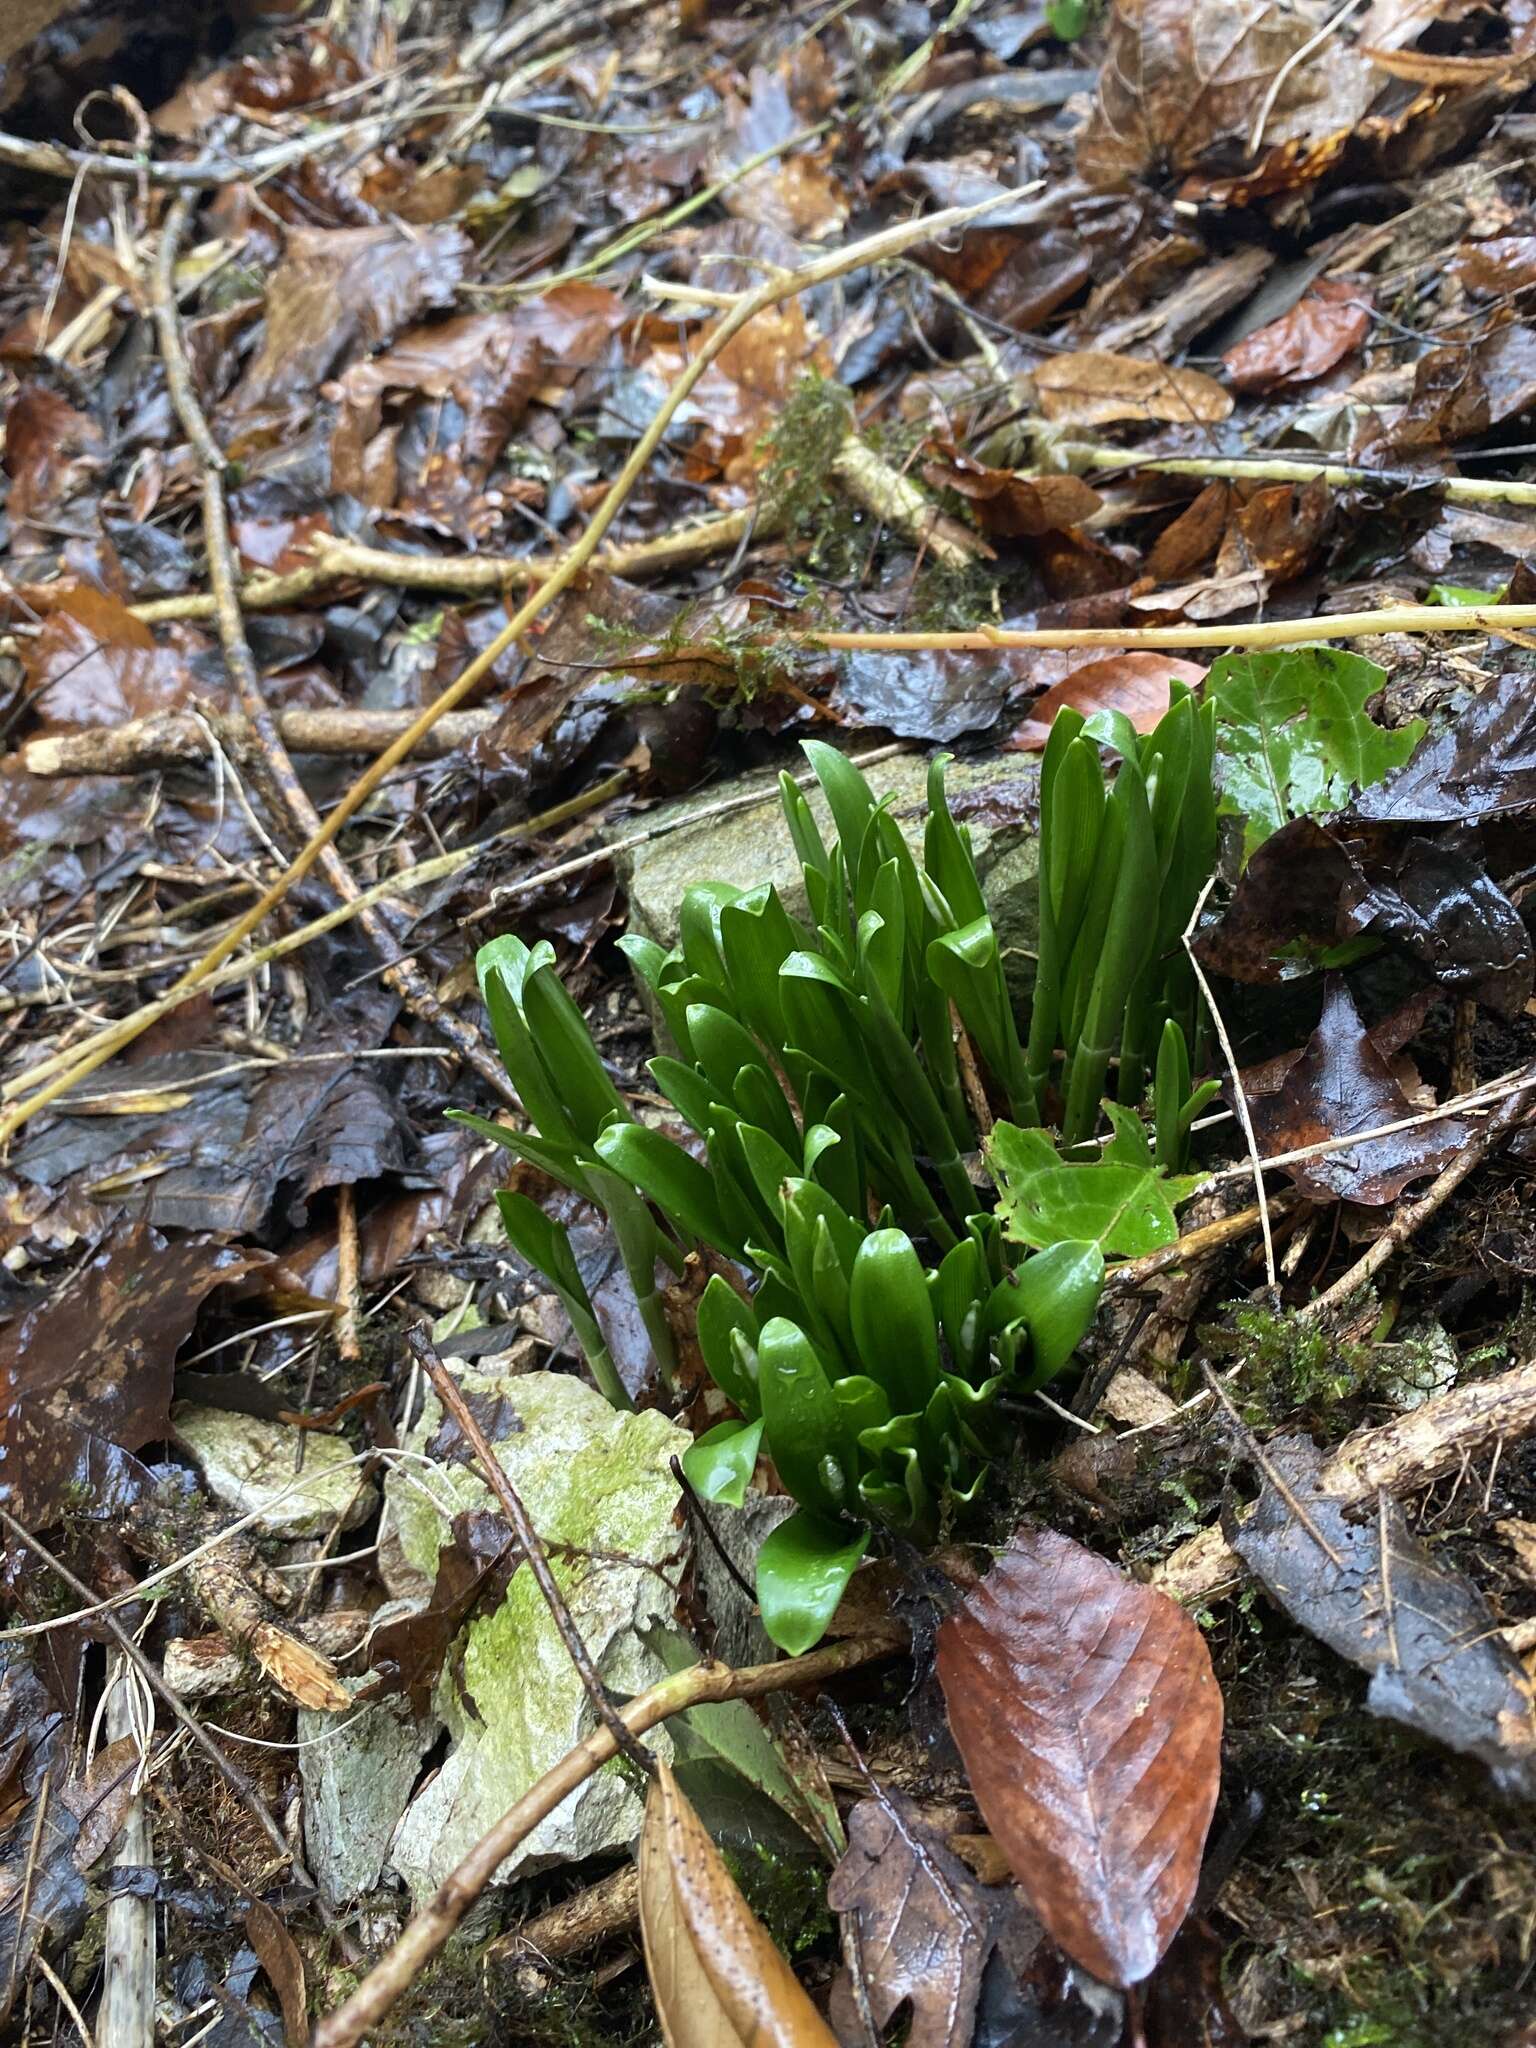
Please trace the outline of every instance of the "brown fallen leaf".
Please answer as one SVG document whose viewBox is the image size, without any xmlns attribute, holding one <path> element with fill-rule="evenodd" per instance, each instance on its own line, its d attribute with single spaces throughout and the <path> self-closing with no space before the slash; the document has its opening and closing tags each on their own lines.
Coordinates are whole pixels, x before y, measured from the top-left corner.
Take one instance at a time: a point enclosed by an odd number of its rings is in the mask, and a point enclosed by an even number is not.
<svg viewBox="0 0 1536 2048">
<path fill-rule="evenodd" d="M 976 1802 L 1046 1930 L 1068 1954 L 1106 1982 L 1127 1986 L 1147 1977 L 1171 1942 L 1191 1904 L 1219 1783 L 1223 1704 L 1203 1636 L 1179 1605 L 1058 1532 L 1020 1528 L 993 1569 L 939 1630 L 937 1666 L 953 1733 L 967 1767 Z"/>
<path fill-rule="evenodd" d="M 837 2048 L 835 2038 L 732 1879 L 710 1837 L 664 1761 L 659 1761 L 647 1798 L 639 1851 L 641 1928 L 647 1968 L 666 2048 Z"/>
<path fill-rule="evenodd" d="M 278 1912 L 263 1900 L 254 1899 L 244 1919 L 245 1933 L 262 1967 L 277 1994 L 282 2017 L 285 2048 L 303 2048 L 309 2038 L 308 2007 L 303 1957 Z"/>
<path fill-rule="evenodd" d="M 1010 750 L 1043 751 L 1056 715 L 1063 706 L 1070 706 L 1088 716 L 1105 709 L 1125 712 L 1137 732 L 1149 733 L 1169 707 L 1171 679 L 1195 686 L 1204 681 L 1205 669 L 1196 663 L 1147 651 L 1115 654 L 1084 664 L 1036 700 L 1027 719 L 1016 729 L 1007 743 Z"/>
<path fill-rule="evenodd" d="M 1371 1038 L 1342 977 L 1332 977 L 1326 987 L 1321 1020 L 1304 1050 L 1242 1076 L 1256 1140 L 1263 1154 L 1282 1153 L 1376 1128 L 1413 1116 L 1415 1107 L 1400 1085 L 1389 1060 Z M 1464 1121 L 1450 1118 L 1293 1163 L 1283 1169 L 1308 1201 L 1345 1201 L 1376 1207 L 1391 1203 L 1411 1181 L 1443 1168 L 1469 1140 L 1470 1128 Z"/>
<path fill-rule="evenodd" d="M 1368 286 L 1349 279 L 1320 277 L 1289 312 L 1244 337 L 1222 357 L 1229 381 L 1238 391 L 1259 394 L 1297 386 L 1322 376 L 1363 344 L 1370 329 L 1372 301 Z"/>
<path fill-rule="evenodd" d="M 1101 189 L 1123 185 L 1162 167 L 1178 172 L 1194 169 L 1213 144 L 1236 141 L 1246 150 L 1258 113 L 1277 85 L 1264 127 L 1263 141 L 1302 153 L 1320 138 L 1347 137 L 1374 97 L 1378 81 L 1367 61 L 1335 37 L 1319 48 L 1312 15 L 1278 0 L 1115 0 L 1095 104 L 1077 142 L 1077 172 L 1088 184 Z"/>
<path fill-rule="evenodd" d="M 950 489 L 971 502 L 982 531 L 992 538 L 1033 537 L 1074 527 L 1098 509 L 1102 501 L 1098 493 L 1081 479 L 1071 474 L 1028 476 L 1006 469 L 992 469 L 950 446 L 924 466 L 924 478 L 936 489 Z"/>
<path fill-rule="evenodd" d="M 1098 350 L 1066 352 L 1036 366 L 1033 375 L 1041 410 L 1048 420 L 1085 426 L 1127 421 L 1212 424 L 1227 419 L 1233 408 L 1233 398 L 1214 379 L 1194 370 Z"/>
<path fill-rule="evenodd" d="M 827 1903 L 858 1931 L 857 1951 L 876 2028 L 883 2037 L 903 2006 L 911 2012 L 904 2031 L 906 2048 L 971 2048 L 972 2042 L 999 2037 L 1020 2044 L 1049 2041 L 1063 2048 L 1106 2048 L 1120 2036 L 1121 2015 L 1104 2001 L 1103 1990 L 1069 1970 L 1012 1884 L 1007 1863 L 989 1836 L 953 1838 L 949 1847 L 925 1821 L 915 1802 L 895 1790 L 858 1802 L 848 1817 L 848 1846 L 828 1882 Z M 863 2039 L 851 1974 L 845 1968 L 832 1987 L 831 2013 L 844 2043 Z M 989 1875 L 973 1876 L 961 1857 L 989 1864 Z"/>
</svg>

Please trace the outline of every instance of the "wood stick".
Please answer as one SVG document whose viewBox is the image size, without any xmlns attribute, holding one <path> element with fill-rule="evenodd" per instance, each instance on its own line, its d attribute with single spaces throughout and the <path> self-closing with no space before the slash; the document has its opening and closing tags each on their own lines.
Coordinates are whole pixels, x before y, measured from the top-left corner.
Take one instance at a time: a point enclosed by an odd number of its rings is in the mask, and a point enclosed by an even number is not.
<svg viewBox="0 0 1536 2048">
<path fill-rule="evenodd" d="M 774 277 L 743 296 L 703 340 L 639 439 L 579 540 L 548 579 L 413 724 L 358 777 L 283 872 L 176 983 L 162 1003 L 172 1007 L 198 991 L 311 869 L 353 816 L 427 731 L 471 693 L 557 596 L 580 576 L 656 451 L 676 413 L 712 363 L 760 312 L 850 271 L 902 255 L 914 245 L 958 229 L 1013 194 L 1004 191 L 975 206 L 949 208 L 884 231 Z M 15 1103 L 0 1120 L 0 1143 L 11 1136 L 45 1106 L 148 1028 L 152 1012 L 166 1014 L 159 1004 L 141 1007 L 24 1100 Z"/>
<path fill-rule="evenodd" d="M 357 2048 L 447 1941 L 508 1856 L 547 1815 L 619 1751 L 614 1736 L 601 1724 L 519 1799 L 470 1850 L 349 1999 L 322 2019 L 314 2032 L 312 2048 Z M 698 1704 L 759 1697 L 791 1687 L 825 1683 L 834 1676 L 897 1651 L 905 1638 L 866 1635 L 827 1644 L 803 1656 L 751 1668 L 702 1663 L 667 1678 L 623 1707 L 619 1716 L 636 1738 L 672 1716 Z"/>
<path fill-rule="evenodd" d="M 1338 639 L 1355 639 L 1388 634 L 1495 633 L 1536 630 L 1536 604 L 1488 604 L 1472 606 L 1398 605 L 1367 611 L 1235 625 L 1019 629 L 981 628 L 950 632 L 808 632 L 787 636 L 795 642 L 834 650 L 876 652 L 981 652 L 1010 649 L 1072 649 L 1076 648 L 1153 649 L 1272 647 Z"/>
<path fill-rule="evenodd" d="M 160 713 L 109 727 L 38 737 L 23 745 L 23 762 L 29 773 L 45 778 L 85 775 L 126 775 L 200 762 L 210 756 L 209 720 L 182 713 Z M 408 729 L 416 713 L 330 707 L 319 709 L 296 708 L 272 714 L 277 734 L 287 752 L 331 757 L 373 753 Z M 502 714 L 501 707 L 487 706 L 446 715 L 413 752 L 412 759 L 441 759 L 493 727 Z M 255 733 L 246 719 L 223 718 L 214 725 L 219 745 L 238 758 L 255 744 Z"/>
<path fill-rule="evenodd" d="M 103 1960 L 103 1986 L 96 2017 L 102 2048 L 153 2048 L 156 2028 L 156 1901 L 125 1889 L 111 1893 L 106 1906 Z M 153 1835 L 145 1801 L 140 1793 L 131 1800 L 112 1854 L 113 1865 L 149 1868 L 154 1862 Z M 106 1709 L 105 1730 L 109 1743 L 135 1733 L 129 1661 L 119 1656 L 109 1681 L 111 1690 Z"/>
<path fill-rule="evenodd" d="M 1536 1364 L 1535 1360 L 1496 1377 L 1451 1390 L 1382 1425 L 1355 1432 L 1333 1451 L 1320 1470 L 1320 1487 L 1350 1505 L 1364 1504 L 1380 1491 L 1394 1496 L 1414 1491 L 1458 1469 L 1464 1461 L 1498 1443 L 1520 1438 L 1536 1429 Z M 1186 1605 L 1200 1604 L 1233 1589 L 1246 1575 L 1246 1567 L 1218 1527 L 1210 1527 L 1185 1542 L 1153 1571 L 1151 1583 Z"/>
<path fill-rule="evenodd" d="M 1139 470 L 1211 480 L 1306 483 L 1319 480 L 1333 487 L 1381 485 L 1392 489 L 1439 490 L 1449 502 L 1536 505 L 1536 483 L 1427 474 L 1290 458 L 1157 457 L 1106 444 L 1062 443 L 1053 448 L 1054 459 L 1077 472 L 1100 469 Z"/>
</svg>

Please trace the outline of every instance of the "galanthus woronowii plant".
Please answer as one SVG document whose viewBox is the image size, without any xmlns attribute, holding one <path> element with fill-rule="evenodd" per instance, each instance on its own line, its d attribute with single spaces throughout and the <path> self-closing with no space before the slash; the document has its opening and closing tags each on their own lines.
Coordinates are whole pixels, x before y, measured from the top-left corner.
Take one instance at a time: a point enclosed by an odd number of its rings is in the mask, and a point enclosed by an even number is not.
<svg viewBox="0 0 1536 2048">
<path fill-rule="evenodd" d="M 827 844 L 800 787 L 781 776 L 782 803 L 803 873 L 809 920 L 792 915 L 775 889 L 700 883 L 686 894 L 674 951 L 633 935 L 623 942 L 675 1045 L 648 1068 L 704 1153 L 637 1121 L 613 1084 L 545 944 L 500 937 L 479 952 L 478 973 L 498 1047 L 533 1127 L 519 1133 L 464 1113 L 461 1119 L 606 1212 L 665 1379 L 674 1355 L 657 1273 L 705 1246 L 722 1262 L 697 1301 L 702 1358 L 737 1414 L 696 1440 L 683 1465 L 703 1498 L 739 1506 L 764 1453 L 797 1507 L 761 1546 L 756 1585 L 768 1634 L 792 1653 L 818 1640 L 877 1525 L 925 1545 L 974 1497 L 1001 1437 L 998 1402 L 1040 1388 L 1066 1366 L 1095 1313 L 1115 1224 L 1083 1189 L 1095 1166 L 1060 1163 L 1041 1111 L 1060 1094 L 1068 1142 L 1091 1137 L 1115 1045 L 1123 1043 L 1120 1103 L 1139 1101 L 1152 1057 L 1156 1162 L 1143 1142 L 1129 1168 L 1124 1110 L 1106 1174 L 1147 1180 L 1180 1162 L 1204 1090 L 1190 1091 L 1194 998 L 1171 954 L 1215 852 L 1209 716 L 1182 694 L 1152 736 L 1138 738 L 1123 718 L 1059 717 L 1042 765 L 1041 938 L 1031 1030 L 1023 1039 L 968 839 L 946 805 L 942 759 L 933 763 L 921 860 L 851 762 L 820 742 L 805 745 L 836 830 Z M 598 1383 L 614 1402 L 628 1402 L 563 1228 L 525 1195 L 504 1192 L 499 1203 L 511 1243 L 558 1291 Z M 1070 1208 L 1082 1234 L 1040 1228 L 1038 1204 L 1009 1200 L 1008 1161 L 1073 1176 Z M 1003 1197 L 991 1186 L 957 1040 L 962 1032 L 997 1102 L 1024 1129 L 998 1124 L 990 1152 Z M 1121 753 L 1119 772 L 1106 788 L 1100 743 Z"/>
</svg>

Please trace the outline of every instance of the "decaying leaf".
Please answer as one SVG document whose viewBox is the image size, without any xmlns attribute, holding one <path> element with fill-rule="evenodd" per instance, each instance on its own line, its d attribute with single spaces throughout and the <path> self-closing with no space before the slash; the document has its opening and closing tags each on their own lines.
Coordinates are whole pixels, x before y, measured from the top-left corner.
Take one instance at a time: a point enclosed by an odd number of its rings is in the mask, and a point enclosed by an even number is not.
<svg viewBox="0 0 1536 2048">
<path fill-rule="evenodd" d="M 1073 474 L 1029 476 L 1006 469 L 990 468 L 949 445 L 940 458 L 925 463 L 923 477 L 936 489 L 950 489 L 970 502 L 983 532 L 994 538 L 1030 537 L 1071 528 L 1096 511 L 1102 502 L 1098 493 Z"/>
<path fill-rule="evenodd" d="M 1401 1508 L 1387 1496 L 1362 1513 L 1321 1489 L 1323 1455 L 1308 1437 L 1296 1435 L 1271 1440 L 1264 1449 L 1264 1488 L 1251 1514 L 1227 1532 L 1234 1547 L 1288 1616 L 1370 1675 L 1368 1709 L 1484 1762 L 1503 1791 L 1526 1800 L 1536 1796 L 1536 1719 L 1530 1682 L 1471 1582 L 1437 1561 L 1411 1531 Z"/>
<path fill-rule="evenodd" d="M 257 1263 L 256 1256 L 193 1237 L 170 1244 L 145 1226 L 122 1227 L 102 1244 L 77 1278 L 30 1309 L 0 1335 L 0 1497 L 29 1528 L 47 1528 L 73 1490 L 79 1492 L 93 1514 L 107 1514 L 133 1500 L 147 1476 L 132 1452 L 167 1436 L 175 1354 L 191 1330 L 203 1300 L 219 1283 L 238 1278 Z"/>
<path fill-rule="evenodd" d="M 1050 421 L 1086 426 L 1122 421 L 1153 421 L 1190 424 L 1212 424 L 1226 419 L 1233 409 L 1233 398 L 1220 384 L 1200 371 L 1097 350 L 1082 350 L 1050 357 L 1035 368 L 1033 375 L 1042 414 Z"/>
<path fill-rule="evenodd" d="M 1373 97 L 1377 85 L 1368 63 L 1335 37 L 1304 59 L 1316 35 L 1316 23 L 1306 11 L 1275 0 L 1115 0 L 1096 103 L 1077 144 L 1078 174 L 1095 187 L 1115 187 L 1165 167 L 1175 172 L 1193 169 L 1213 145 L 1231 140 L 1247 147 L 1260 108 L 1276 87 L 1261 139 L 1271 148 L 1337 139 L 1340 149 Z"/>
<path fill-rule="evenodd" d="M 1135 1984 L 1151 1972 L 1189 1910 L 1219 1785 L 1223 1701 L 1197 1624 L 1166 1596 L 1127 1578 L 1111 1564 L 1055 1531 L 1019 1529 L 990 1573 L 941 1627 L 937 1666 L 952 1727 L 979 1807 L 1045 1928 L 1066 1952 L 1108 1983 Z"/>
<path fill-rule="evenodd" d="M 659 1762 L 647 1799 L 639 1852 L 641 1930 L 656 2010 L 667 2048 L 836 2048 L 835 2038 L 742 1895 L 666 1762 Z"/>
<path fill-rule="evenodd" d="M 857 1952 L 876 2028 L 884 2032 L 905 2005 L 910 2007 L 907 2048 L 969 2048 L 975 2040 L 1058 2041 L 1062 2048 L 1106 2048 L 1119 2037 L 1121 2014 L 1096 1985 L 1085 1994 L 1071 1967 L 1052 1969 L 1060 1960 L 1014 1886 L 980 1882 L 899 1791 L 860 1801 L 849 1816 L 849 1845 L 827 1885 L 828 1905 L 851 1919 L 857 1933 Z M 845 1968 L 834 1985 L 830 2011 L 842 2041 L 858 2040 L 861 2030 L 851 1975 Z M 984 1835 L 973 1840 L 995 1858 L 997 1845 Z"/>
<path fill-rule="evenodd" d="M 1374 1129 L 1412 1116 L 1415 1108 L 1400 1085 L 1391 1063 L 1371 1040 L 1342 976 L 1333 978 L 1326 985 L 1322 1018 L 1306 1047 L 1287 1061 L 1269 1062 L 1262 1077 L 1249 1071 L 1241 1078 L 1260 1152 L 1275 1154 Z M 1386 1205 L 1414 1180 L 1446 1166 L 1471 1136 L 1463 1120 L 1449 1118 L 1288 1165 L 1283 1169 L 1306 1198 L 1313 1201 L 1343 1200 L 1371 1206 Z"/>
</svg>

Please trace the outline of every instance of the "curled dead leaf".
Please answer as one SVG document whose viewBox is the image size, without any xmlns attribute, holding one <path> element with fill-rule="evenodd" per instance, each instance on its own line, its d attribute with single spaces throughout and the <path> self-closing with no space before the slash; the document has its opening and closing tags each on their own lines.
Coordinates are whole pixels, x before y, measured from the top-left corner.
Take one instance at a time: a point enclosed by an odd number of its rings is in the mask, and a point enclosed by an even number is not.
<svg viewBox="0 0 1536 2048">
<path fill-rule="evenodd" d="M 648 1971 L 666 2048 L 836 2048 L 836 2039 L 733 1881 L 709 1835 L 665 1762 L 660 1762 L 648 1794 L 639 1850 L 641 1928 Z"/>
<path fill-rule="evenodd" d="M 1085 663 L 1035 701 L 1029 717 L 1015 730 L 1008 744 L 1013 750 L 1043 751 L 1055 716 L 1063 706 L 1070 706 L 1089 716 L 1104 709 L 1125 712 L 1137 732 L 1150 733 L 1169 707 L 1171 679 L 1195 686 L 1204 681 L 1205 669 L 1196 663 L 1151 652 L 1132 651 Z"/>
</svg>

